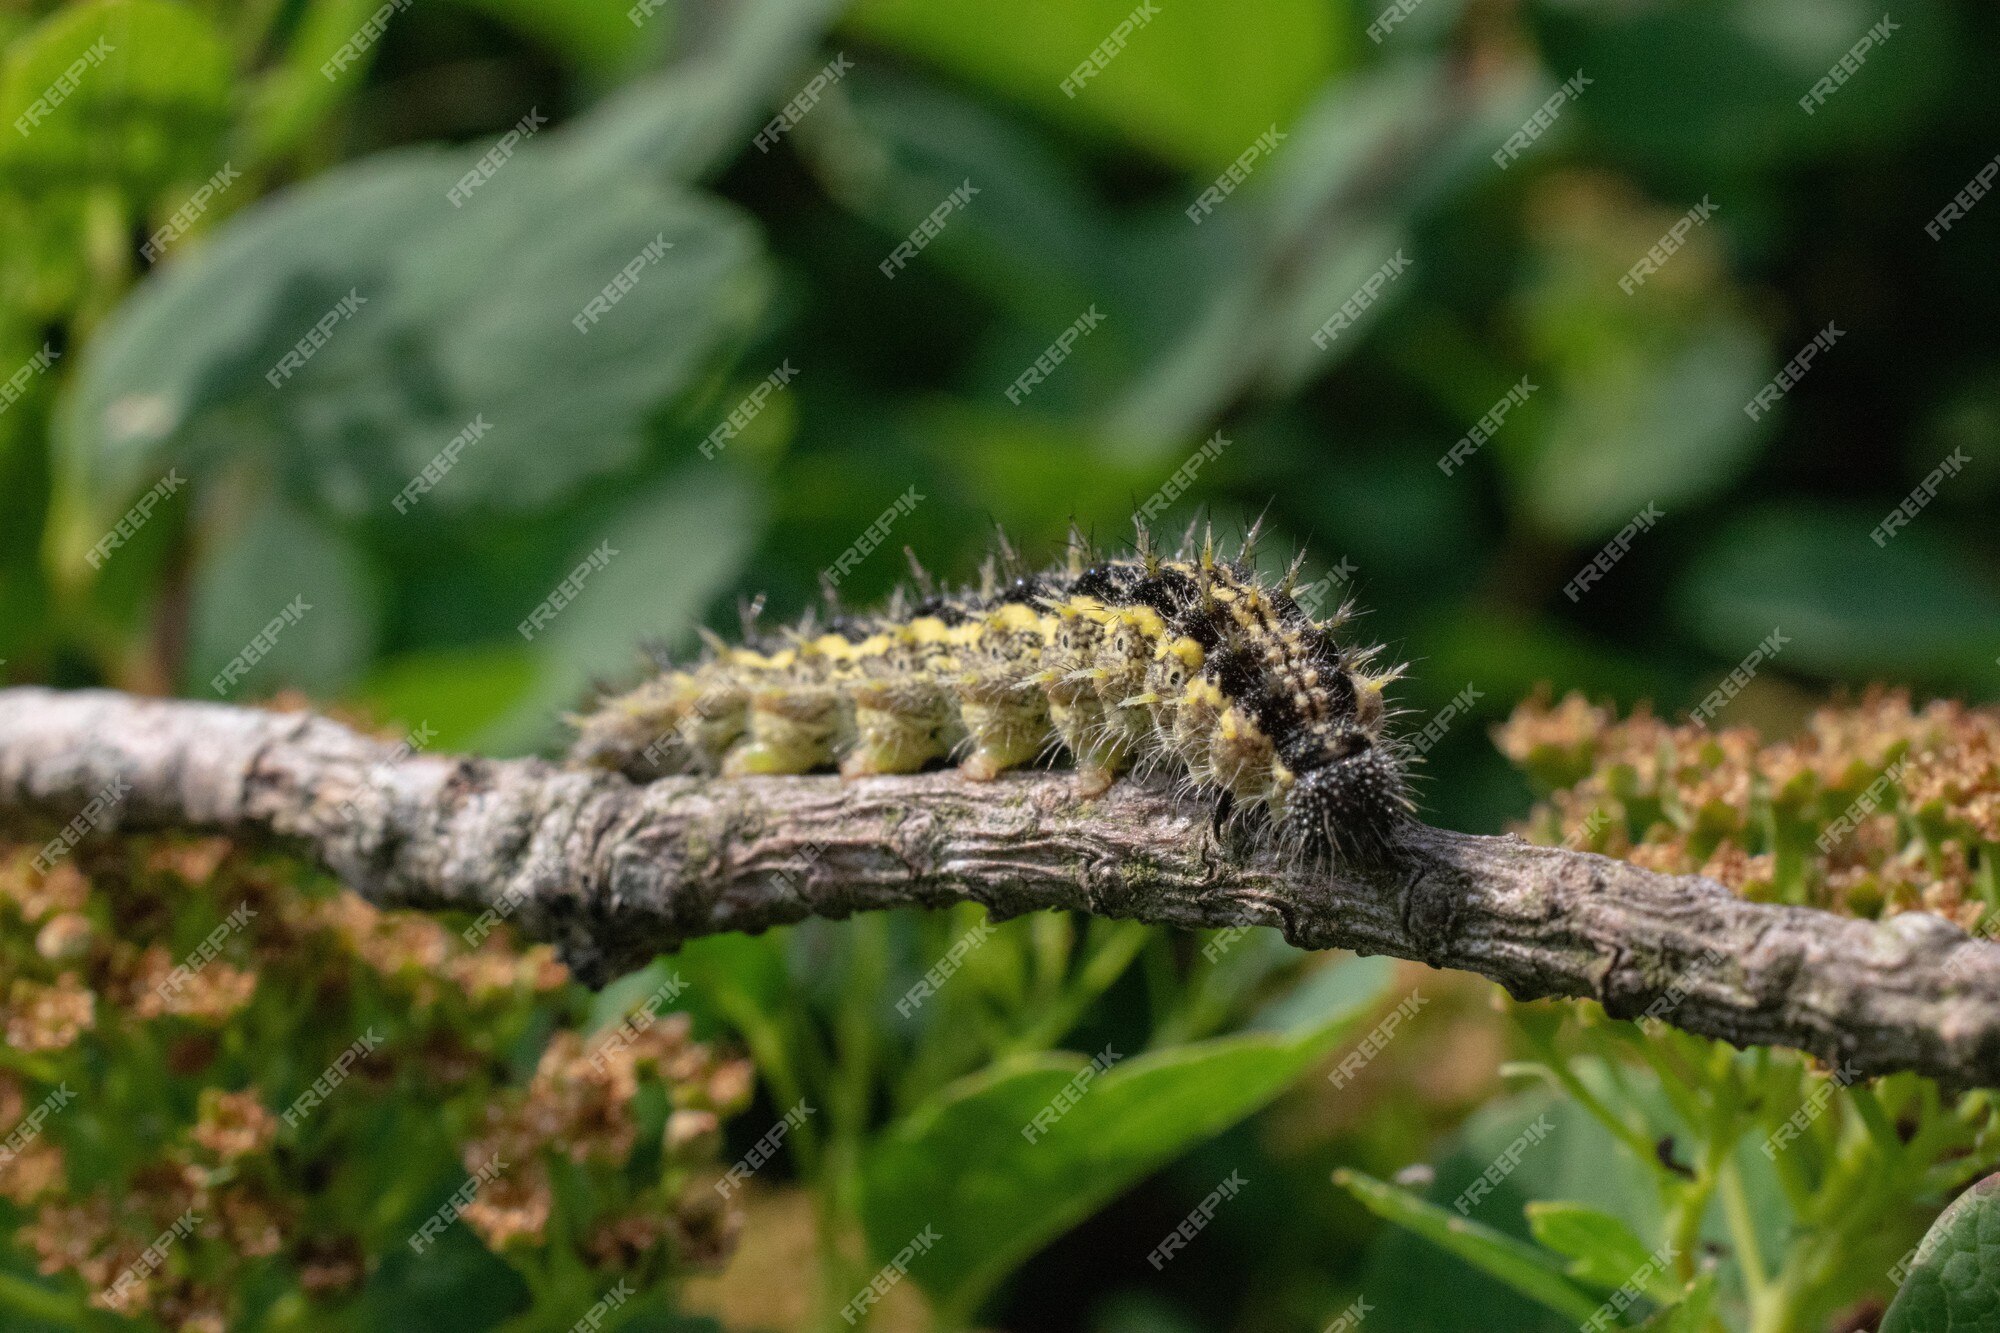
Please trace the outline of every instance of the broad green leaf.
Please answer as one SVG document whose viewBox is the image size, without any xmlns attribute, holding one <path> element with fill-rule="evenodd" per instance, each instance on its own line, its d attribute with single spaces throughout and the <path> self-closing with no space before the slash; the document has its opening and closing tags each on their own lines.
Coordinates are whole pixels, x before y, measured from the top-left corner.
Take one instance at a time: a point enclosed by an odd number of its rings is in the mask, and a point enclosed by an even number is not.
<svg viewBox="0 0 2000 1333">
<path fill-rule="evenodd" d="M 1963 39 L 1953 11 L 1945 7 L 1908 22 L 1890 10 L 1899 27 L 1865 54 L 1865 94 L 1846 87 L 1806 111 L 1799 102 L 1883 18 L 1885 7 L 1854 0 L 1735 0 L 1729 3 L 1665 6 L 1543 3 L 1533 9 L 1547 62 L 1566 74 L 1580 67 L 1596 79 L 1579 102 L 1579 111 L 1621 160 L 1651 161 L 1659 172 L 1697 173 L 1701 180 L 1739 175 L 1825 146 L 1894 139 L 1923 111 L 1923 102 L 1949 83 L 1936 77 Z M 1691 85 L 1702 89 L 1697 98 L 1683 95 Z"/>
<path fill-rule="evenodd" d="M 1851 508 L 1773 508 L 1736 520 L 1703 542 L 1677 598 L 1686 624 L 1718 654 L 1732 661 L 1776 628 L 1788 639 L 1778 665 L 1858 679 L 1877 674 L 1935 680 L 1990 679 L 1993 625 L 2000 622 L 2000 594 L 1978 566 L 1949 543 L 1953 518 L 1940 501 L 1905 528 L 1877 542 L 1871 535 L 1885 515 Z"/>
<path fill-rule="evenodd" d="M 208 176 L 221 165 L 220 136 L 230 105 L 232 78 L 227 47 L 199 9 L 157 0 L 103 0 L 59 10 L 8 46 L 0 79 L 0 173 L 32 188 L 111 181 L 144 195 L 175 178 Z"/>
<path fill-rule="evenodd" d="M 348 684 L 370 658 L 377 611 L 371 573 L 350 539 L 324 522 L 273 497 L 268 497 L 221 534 L 196 570 L 185 688 L 197 697 L 255 698 L 286 686 L 326 695 Z M 215 678 L 239 661 L 246 667 L 217 686 Z"/>
<path fill-rule="evenodd" d="M 1549 398 L 1527 403 L 1516 439 L 1541 426 L 1535 451 L 1522 479 L 1531 508 L 1544 523 L 1563 535 L 1590 539 L 1618 529 L 1651 502 L 1670 513 L 1727 485 L 1749 464 L 1764 433 L 1742 410 L 1769 375 L 1767 340 L 1747 322 L 1719 316 L 1689 331 L 1684 341 L 1667 349 L 1633 345 L 1620 357 L 1592 364 L 1554 384 Z"/>
<path fill-rule="evenodd" d="M 1143 1176 L 1255 1111 L 1290 1084 L 1376 1002 L 1392 973 L 1386 959 L 1370 958 L 1339 962 L 1313 980 L 1312 1002 L 1297 1012 L 1269 1017 L 1284 1026 L 1114 1060 L 1031 1142 L 1027 1130 L 1087 1063 L 1074 1055 L 1044 1055 L 984 1071 L 954 1085 L 894 1126 L 869 1150 L 863 1164 L 863 1217 L 873 1251 L 886 1259 L 928 1225 L 941 1237 L 908 1271 L 941 1308 L 964 1319 L 999 1281 L 1037 1250 Z"/>
<path fill-rule="evenodd" d="M 559 713 L 579 704 L 593 680 L 629 680 L 645 669 L 641 647 L 648 642 L 680 647 L 711 602 L 734 584 L 763 527 L 758 505 L 747 484 L 736 474 L 698 467 L 670 477 L 605 517 L 600 540 L 580 546 L 569 561 L 547 572 L 547 587 L 526 592 L 519 614 L 537 664 L 535 682 L 505 717 L 480 734 L 479 749 L 511 753 L 546 740 Z M 543 600 L 575 572 L 575 592 L 558 608 Z M 554 611 L 538 623 L 532 619 L 543 604 Z"/>
<path fill-rule="evenodd" d="M 604 180 L 569 169 L 555 131 L 543 131 L 454 208 L 451 194 L 478 153 L 387 153 L 329 174 L 234 218 L 207 245 L 152 276 L 90 345 L 72 385 L 57 437 L 69 501 L 64 546 L 100 529 L 167 460 L 185 463 L 197 484 L 208 467 L 243 453 L 275 458 L 291 493 L 325 509 L 415 524 L 441 510 L 538 508 L 639 457 L 646 418 L 700 382 L 742 335 L 761 305 L 765 286 L 757 236 L 735 211 L 685 189 L 625 173 Z M 481 430 L 433 486 L 399 510 L 392 503 L 442 451 L 478 422 Z"/>
<path fill-rule="evenodd" d="M 1608 1288 L 1617 1288 L 1642 1272 L 1651 1272 L 1649 1250 L 1624 1220 L 1605 1211 L 1576 1203 L 1560 1201 L 1535 1201 L 1527 1204 L 1526 1213 L 1532 1234 L 1541 1245 L 1569 1259 L 1568 1274 L 1581 1281 Z M 1649 1289 L 1663 1295 L 1676 1288 L 1663 1277 Z"/>
<path fill-rule="evenodd" d="M 1569 1281 L 1557 1256 L 1470 1218 L 1457 1216 L 1397 1186 L 1345 1168 L 1335 1173 L 1335 1181 L 1352 1192 L 1371 1211 L 1424 1237 L 1533 1300 L 1572 1320 L 1588 1319 L 1600 1304 Z"/>
<path fill-rule="evenodd" d="M 1915 1252 L 1907 1276 L 1882 1322 L 1881 1333 L 1954 1333 L 2000 1327 L 2000 1175 L 1992 1175 L 1973 1185 L 1939 1216 Z"/>
<path fill-rule="evenodd" d="M 1288 124 L 1321 81 L 1347 63 L 1352 36 L 1337 20 L 1338 11 L 1310 0 L 1266 0 L 1251 23 L 1227 6 L 1140 4 L 1135 0 L 1028 0 L 998 8 L 968 0 L 862 0 L 847 20 L 852 30 L 1005 92 L 1085 132 L 1125 138 L 1171 161 L 1209 172 L 1231 161 L 1273 123 Z M 1107 54 L 1077 82 L 1064 86 L 1102 47 Z"/>
<path fill-rule="evenodd" d="M 430 728 L 434 734 L 433 745 L 442 750 L 466 750 L 485 728 L 517 706 L 536 678 L 538 664 L 529 646 L 518 641 L 402 654 L 384 662 L 351 694 L 355 701 L 367 705 L 384 724 Z"/>
</svg>

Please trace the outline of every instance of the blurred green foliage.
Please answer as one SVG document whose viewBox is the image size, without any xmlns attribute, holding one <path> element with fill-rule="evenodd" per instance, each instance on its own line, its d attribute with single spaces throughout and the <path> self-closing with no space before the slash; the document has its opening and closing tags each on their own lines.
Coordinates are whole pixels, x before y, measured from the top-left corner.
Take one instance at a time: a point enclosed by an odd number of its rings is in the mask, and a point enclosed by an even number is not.
<svg viewBox="0 0 2000 1333">
<path fill-rule="evenodd" d="M 1391 26 L 1362 0 L 1020 3 L 795 0 L 431 0 L 397 9 L 367 0 L 29 0 L 0 10 L 0 680 L 214 694 L 209 679 L 294 597 L 312 608 L 229 693 L 252 700 L 288 686 L 496 754 L 549 748 L 591 680 L 635 675 L 644 639 L 685 650 L 698 623 L 732 628 L 734 595 L 763 592 L 786 615 L 814 600 L 817 574 L 910 487 L 924 498 L 842 588 L 865 601 L 897 580 L 905 541 L 947 575 L 968 575 L 1000 522 L 1030 551 L 1049 552 L 1073 516 L 1112 543 L 1214 431 L 1229 443 L 1168 498 L 1167 522 L 1267 523 L 1371 611 L 1363 626 L 1414 663 L 1399 700 L 1420 718 L 1473 684 L 1480 700 L 1426 757 L 1423 802 L 1438 822 L 1491 829 L 1526 810 L 1527 788 L 1488 745 L 1483 728 L 1542 680 L 1678 714 L 1777 628 L 1790 640 L 1721 719 L 1782 727 L 1828 689 L 1887 674 L 1922 690 L 1988 697 L 2000 675 L 1998 208 L 1981 205 L 1934 240 L 1924 226 L 2000 149 L 1999 18 L 1971 2 L 1913 11 L 1811 115 L 1797 103 L 1881 16 L 1851 0 L 1422 0 Z M 1361 1211 L 1327 1197 L 1325 1167 L 1394 1168 L 1455 1113 L 1402 1094 L 1368 1119 L 1279 1148 L 1244 1129 L 1158 1141 L 1100 1189 L 1120 1200 L 999 1287 L 986 1316 L 1035 1328 L 1314 1327 L 1385 1269 Z M 1064 1042 L 1031 1007 L 1087 992 L 1109 1030 L 1180 1052 L 1249 1021 L 1251 992 L 1221 996 L 1152 938 L 1009 944 L 1048 989 L 1007 998 L 986 1038 L 926 1037 L 856 1090 L 850 1149 L 922 1140 L 872 1103 L 899 1081 L 938 1095 L 957 1076 L 1047 1081 L 1057 1066 L 975 1072 Z M 1260 1183 L 1163 1275 L 1108 1274 L 1077 1256 L 1152 1242 L 1242 1160 Z M 798 940 L 765 958 L 769 991 L 716 1020 L 744 1032 L 807 986 Z M 1829 322 L 1844 333 L 1772 411 L 1753 420 L 1745 403 Z M 1005 391 L 1082 311 L 1104 323 L 1017 406 Z M 814 1050 L 860 1020 L 830 1002 L 753 1054 Z M 1581 597 L 1564 586 L 1648 504 L 1665 514 Z M 1890 541 L 1869 534 L 1954 449 L 1970 459 Z M 542 633 L 518 629 L 581 559 L 617 551 Z M 1490 156 L 1580 70 L 1590 81 L 1505 169 Z M 1461 467 L 1439 462 L 1523 379 L 1536 387 Z M 1312 337 L 1396 254 L 1408 266 L 1324 346 Z M 1620 281 L 1702 202 L 1715 210 L 1629 294 Z M 405 509 L 394 503 L 472 420 L 490 425 Z M 830 1217 L 895 1232 L 903 1214 L 836 1197 Z M 902 935 L 895 956 L 920 971 L 950 940 Z M 133 501 L 170 475 L 187 482 L 121 532 Z M 781 365 L 798 372 L 753 415 L 738 408 Z M 921 225 L 963 183 L 977 189 L 926 236 Z M 906 238 L 922 251 L 890 277 L 879 267 Z M 1277 147 L 1226 174 L 1271 129 Z M 866 1179 L 857 1157 L 819 1180 Z M 672 248 L 621 279 L 652 241 Z M 1445 1301 L 1450 1281 L 1403 1282 Z"/>
</svg>

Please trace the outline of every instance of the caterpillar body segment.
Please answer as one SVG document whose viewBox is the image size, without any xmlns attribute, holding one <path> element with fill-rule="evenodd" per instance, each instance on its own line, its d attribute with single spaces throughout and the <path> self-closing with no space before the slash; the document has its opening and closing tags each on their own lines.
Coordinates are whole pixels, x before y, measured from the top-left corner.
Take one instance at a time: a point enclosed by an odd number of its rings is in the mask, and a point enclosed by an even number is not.
<svg viewBox="0 0 2000 1333">
<path fill-rule="evenodd" d="M 1370 650 L 1345 646 L 1334 635 L 1345 614 L 1317 622 L 1289 594 L 1295 572 L 1277 587 L 1261 581 L 1243 558 L 1218 559 L 1210 546 L 1157 556 L 1143 540 L 1137 557 L 1098 560 L 1076 543 L 1055 571 L 1023 573 L 1009 550 L 985 568 L 977 588 L 939 592 L 920 576 L 917 600 L 900 593 L 878 614 L 834 617 L 733 646 L 713 639 L 701 662 L 663 672 L 577 718 L 572 758 L 646 779 L 665 773 L 792 774 L 835 768 L 847 777 L 910 772 L 945 761 L 980 782 L 1052 755 L 1066 755 L 1077 771 L 1080 796 L 1095 797 L 1126 771 L 1170 773 L 1191 793 L 1218 799 L 1228 816 L 1309 856 L 1378 851 L 1410 809 L 1403 750 L 1389 734 L 1385 687 L 1399 672 L 1373 670 Z"/>
</svg>

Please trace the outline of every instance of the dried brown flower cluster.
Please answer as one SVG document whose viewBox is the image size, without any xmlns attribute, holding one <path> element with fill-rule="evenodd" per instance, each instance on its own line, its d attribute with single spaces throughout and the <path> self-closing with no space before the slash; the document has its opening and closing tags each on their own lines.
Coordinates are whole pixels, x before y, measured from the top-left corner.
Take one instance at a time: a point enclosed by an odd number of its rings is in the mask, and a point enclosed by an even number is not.
<svg viewBox="0 0 2000 1333">
<path fill-rule="evenodd" d="M 1550 792 L 1528 821 L 1529 836 L 1617 856 L 1664 872 L 1703 872 L 1750 898 L 1815 905 L 1869 918 L 1918 908 L 1947 915 L 1969 929 L 1991 928 L 2000 894 L 2000 710 L 1940 701 L 1915 709 L 1906 693 L 1874 689 L 1856 702 L 1821 708 L 1794 739 L 1768 742 L 1752 729 L 1670 725 L 1642 709 L 1622 721 L 1574 693 L 1553 706 L 1544 694 L 1523 704 L 1495 735 L 1505 754 Z"/>
<path fill-rule="evenodd" d="M 663 1013 L 594 1046 L 573 1028 L 582 997 L 548 947 L 520 947 L 504 929 L 470 947 L 448 924 L 415 912 L 382 912 L 287 859 L 248 852 L 221 838 L 156 837 L 86 842 L 43 873 L 32 864 L 37 847 L 0 842 L 0 1020 L 10 1049 L 0 1068 L 0 1197 L 28 1217 L 10 1239 L 75 1302 L 201 1333 L 232 1326 L 244 1282 L 279 1268 L 309 1302 L 351 1300 L 385 1249 L 401 1246 L 408 1226 L 373 1215 L 370 1189 L 339 1188 L 391 1152 L 399 1170 L 448 1178 L 457 1165 L 435 1127 L 452 1126 L 467 1169 L 497 1152 L 509 1162 L 463 1213 L 492 1250 L 573 1246 L 575 1263 L 649 1282 L 727 1254 L 737 1220 L 708 1192 L 684 1189 L 691 1175 L 714 1157 L 719 1122 L 749 1099 L 749 1068 L 692 1040 L 686 1015 Z M 538 1068 L 524 1088 L 512 1074 L 521 1042 L 551 1031 Z M 552 1189 L 551 1164 L 590 1174 L 583 1193 Z M 410 1156 L 412 1142 L 435 1148 L 428 1163 Z"/>
</svg>

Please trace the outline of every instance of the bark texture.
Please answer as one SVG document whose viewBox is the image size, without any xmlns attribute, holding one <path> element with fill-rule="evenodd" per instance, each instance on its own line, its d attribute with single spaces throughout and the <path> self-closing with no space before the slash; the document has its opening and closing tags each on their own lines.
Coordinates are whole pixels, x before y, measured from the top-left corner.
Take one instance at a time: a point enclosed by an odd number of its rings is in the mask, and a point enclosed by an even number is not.
<svg viewBox="0 0 2000 1333">
<path fill-rule="evenodd" d="M 0 689 L 0 819 L 36 821 L 38 837 L 70 823 L 108 788 L 127 787 L 101 828 L 206 830 L 279 840 L 308 854 L 379 905 L 491 911 L 556 944 L 581 978 L 596 984 L 697 936 L 898 906 L 980 901 L 996 919 L 1055 907 L 1189 927 L 1272 925 L 1299 947 L 1388 954 L 1489 976 L 1518 997 L 1590 996 L 1621 1018 L 1653 1013 L 1679 1028 L 1737 1043 L 1793 1046 L 1867 1076 L 1912 1069 L 1954 1086 L 2000 1086 L 2000 950 L 1927 913 L 1870 923 L 1811 909 L 1750 903 L 1702 877 L 1664 875 L 1600 856 L 1411 824 L 1384 865 L 1323 872 L 1216 847 L 1206 810 L 1128 780 L 1094 803 L 1078 802 L 1069 773 L 1022 773 L 981 785 L 949 772 L 879 778 L 664 779 L 647 785 L 540 761 L 411 754 L 315 715 L 92 692 Z"/>
</svg>

